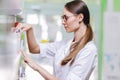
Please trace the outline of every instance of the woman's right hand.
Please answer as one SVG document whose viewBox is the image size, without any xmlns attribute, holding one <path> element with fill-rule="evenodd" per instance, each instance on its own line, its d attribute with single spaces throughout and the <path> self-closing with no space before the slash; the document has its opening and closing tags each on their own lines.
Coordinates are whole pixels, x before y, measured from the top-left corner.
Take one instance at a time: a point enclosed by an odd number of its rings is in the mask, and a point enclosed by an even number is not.
<svg viewBox="0 0 120 80">
<path fill-rule="evenodd" d="M 21 39 L 22 34 L 20 34 L 26 31 L 26 36 L 29 50 L 31 53 L 40 53 L 40 49 L 39 46 L 36 41 L 35 38 L 32 26 L 30 24 L 20 23 L 16 26 L 16 27 L 13 32 L 17 33 Z"/>
<path fill-rule="evenodd" d="M 18 33 L 16 32 L 20 31 L 20 33 L 27 31 L 33 28 L 32 27 L 30 24 L 22 23 L 20 23 L 15 27 L 14 32 Z"/>
</svg>

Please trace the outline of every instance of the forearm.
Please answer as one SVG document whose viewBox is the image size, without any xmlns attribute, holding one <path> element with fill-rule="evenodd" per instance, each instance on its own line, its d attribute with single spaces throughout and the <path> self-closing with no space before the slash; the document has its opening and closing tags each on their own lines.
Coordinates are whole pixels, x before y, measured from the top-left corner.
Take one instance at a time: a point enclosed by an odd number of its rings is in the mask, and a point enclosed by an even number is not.
<svg viewBox="0 0 120 80">
<path fill-rule="evenodd" d="M 33 69 L 39 73 L 40 73 L 41 76 L 46 80 L 58 80 L 58 79 L 47 71 L 43 68 L 40 66 L 34 61 L 31 59 L 31 58 L 27 57 L 24 59 L 27 60 L 27 64 Z"/>
<path fill-rule="evenodd" d="M 27 34 L 27 39 L 29 51 L 33 53 L 40 53 L 40 49 L 35 39 L 34 33 L 33 32 L 33 28 L 31 28 L 26 32 Z"/>
<path fill-rule="evenodd" d="M 36 71 L 40 73 L 42 77 L 44 77 L 45 80 L 58 80 L 58 79 L 47 71 L 45 69 L 38 65 L 36 65 L 37 69 L 36 67 Z"/>
</svg>

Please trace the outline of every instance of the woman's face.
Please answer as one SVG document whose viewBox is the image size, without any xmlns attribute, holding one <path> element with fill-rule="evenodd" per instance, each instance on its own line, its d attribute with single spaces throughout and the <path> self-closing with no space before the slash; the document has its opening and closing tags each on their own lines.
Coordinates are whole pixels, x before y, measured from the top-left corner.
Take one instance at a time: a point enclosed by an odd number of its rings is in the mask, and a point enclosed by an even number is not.
<svg viewBox="0 0 120 80">
<path fill-rule="evenodd" d="M 78 16 L 70 12 L 65 8 L 64 7 L 62 18 L 62 24 L 63 24 L 66 31 L 67 32 L 76 32 L 80 27 L 79 20 Z"/>
</svg>

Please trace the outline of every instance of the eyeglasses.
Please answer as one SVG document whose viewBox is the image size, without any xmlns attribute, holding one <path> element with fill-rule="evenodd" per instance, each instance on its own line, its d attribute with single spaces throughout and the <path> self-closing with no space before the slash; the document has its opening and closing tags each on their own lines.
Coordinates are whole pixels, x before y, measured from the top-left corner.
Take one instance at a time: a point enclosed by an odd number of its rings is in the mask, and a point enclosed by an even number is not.
<svg viewBox="0 0 120 80">
<path fill-rule="evenodd" d="M 63 15 L 61 16 L 62 20 L 63 20 L 67 21 L 69 18 L 75 16 L 73 15 L 69 16 Z"/>
</svg>

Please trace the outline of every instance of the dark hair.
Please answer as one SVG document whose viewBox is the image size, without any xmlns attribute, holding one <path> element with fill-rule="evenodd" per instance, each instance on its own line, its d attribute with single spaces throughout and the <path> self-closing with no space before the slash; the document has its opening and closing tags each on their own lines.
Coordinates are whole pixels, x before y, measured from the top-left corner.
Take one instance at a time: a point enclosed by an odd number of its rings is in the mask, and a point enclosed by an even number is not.
<svg viewBox="0 0 120 80">
<path fill-rule="evenodd" d="M 78 14 L 82 13 L 84 17 L 83 21 L 87 26 L 90 22 L 90 15 L 87 5 L 81 0 L 74 0 L 76 1 L 72 1 L 66 4 L 65 7 L 67 10 L 74 14 L 80 15 Z"/>
<path fill-rule="evenodd" d="M 86 3 L 81 0 L 75 0 L 73 1 L 66 3 L 65 8 L 72 13 L 77 15 L 82 14 L 83 14 L 84 18 L 83 16 L 83 20 L 84 24 L 88 27 L 87 28 L 85 35 L 80 39 L 78 40 L 80 41 L 76 42 L 72 45 L 71 44 L 69 55 L 64 58 L 61 63 L 61 65 L 63 65 L 67 64 L 70 60 L 72 65 L 79 51 L 85 46 L 87 42 L 91 41 L 93 38 L 93 33 L 90 23 L 90 15 L 89 10 L 86 4 L 84 4 Z"/>
</svg>

